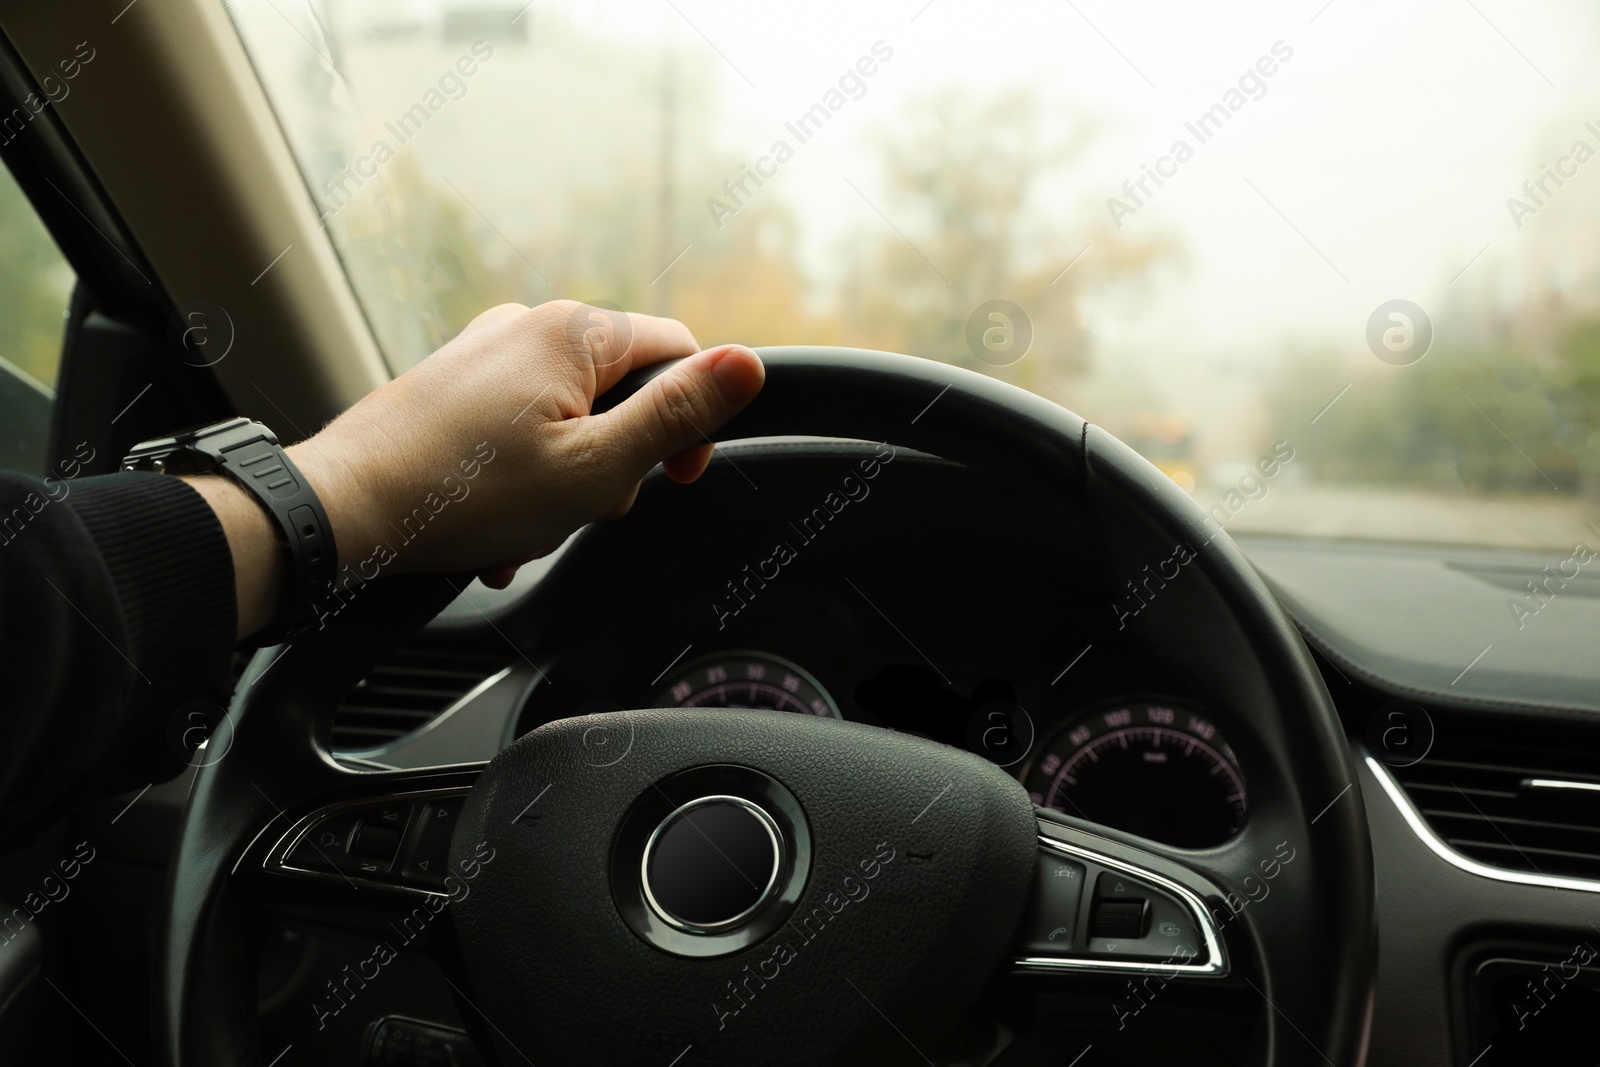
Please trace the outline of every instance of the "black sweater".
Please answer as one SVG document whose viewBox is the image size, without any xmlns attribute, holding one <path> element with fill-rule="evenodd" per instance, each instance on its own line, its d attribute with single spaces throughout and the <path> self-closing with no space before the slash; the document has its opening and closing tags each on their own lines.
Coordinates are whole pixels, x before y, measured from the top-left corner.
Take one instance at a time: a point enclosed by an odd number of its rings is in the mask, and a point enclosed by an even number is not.
<svg viewBox="0 0 1600 1067">
<path fill-rule="evenodd" d="M 78 802 L 174 777 L 184 766 L 169 718 L 188 699 L 228 702 L 236 613 L 232 554 L 215 513 L 187 483 L 175 477 L 140 472 L 49 482 L 0 471 L 0 843 L 37 830 Z"/>
</svg>

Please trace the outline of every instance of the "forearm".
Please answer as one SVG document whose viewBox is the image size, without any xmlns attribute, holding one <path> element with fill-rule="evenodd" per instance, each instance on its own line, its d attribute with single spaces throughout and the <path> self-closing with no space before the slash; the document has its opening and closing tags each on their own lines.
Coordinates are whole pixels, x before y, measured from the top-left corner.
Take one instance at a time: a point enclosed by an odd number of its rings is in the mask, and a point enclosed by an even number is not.
<svg viewBox="0 0 1600 1067">
<path fill-rule="evenodd" d="M 360 566 L 421 513 L 426 536 L 403 536 L 405 551 L 385 564 L 385 573 L 468 571 L 502 587 L 520 563 L 551 551 L 585 523 L 626 513 L 642 477 L 658 462 L 677 481 L 694 481 L 711 458 L 707 434 L 720 427 L 759 392 L 765 372 L 754 352 L 729 344 L 697 353 L 694 338 L 680 322 L 637 315 L 624 316 L 622 356 L 593 339 L 602 328 L 573 329 L 598 317 L 617 328 L 600 310 L 571 302 L 552 302 L 535 309 L 506 304 L 479 315 L 451 344 L 364 398 L 310 439 L 285 449 L 327 514 L 340 566 Z M 216 515 L 233 556 L 237 638 L 244 639 L 306 605 L 287 604 L 293 561 L 270 513 L 227 476 L 183 476 Z M 631 371 L 670 360 L 678 362 L 619 405 L 593 414 L 594 400 Z"/>
<path fill-rule="evenodd" d="M 226 475 L 186 475 L 184 479 L 204 498 L 219 520 L 233 556 L 237 611 L 236 640 L 242 640 L 267 627 L 287 605 L 282 602 L 288 571 L 287 549 L 275 521 L 252 495 Z M 348 562 L 358 546 L 358 511 L 362 506 L 347 488 L 342 470 L 313 444 L 304 443 L 285 449 L 317 495 L 329 517 L 341 563 Z"/>
<path fill-rule="evenodd" d="M 264 628 L 276 615 L 287 568 L 285 548 L 275 525 L 261 505 L 247 491 L 223 475 L 190 475 L 184 477 L 214 511 L 221 525 L 233 557 L 237 614 L 235 639 L 240 640 Z"/>
<path fill-rule="evenodd" d="M 0 836 L 46 820 L 75 798 L 166 779 L 183 767 L 183 757 L 167 747 L 167 716 L 190 699 L 227 703 L 235 610 L 231 584 L 232 561 L 220 523 L 204 499 L 176 479 L 144 472 L 43 481 L 0 472 L 0 513 L 9 521 L 0 536 L 0 658 L 8 684 L 0 720 Z M 117 759 L 103 757 L 115 745 Z"/>
</svg>

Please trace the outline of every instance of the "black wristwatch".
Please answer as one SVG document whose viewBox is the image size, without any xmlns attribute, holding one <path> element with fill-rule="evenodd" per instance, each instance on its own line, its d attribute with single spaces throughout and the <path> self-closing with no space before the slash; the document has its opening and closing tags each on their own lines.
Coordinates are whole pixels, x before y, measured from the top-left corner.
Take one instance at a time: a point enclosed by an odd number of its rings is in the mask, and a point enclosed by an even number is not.
<svg viewBox="0 0 1600 1067">
<path fill-rule="evenodd" d="M 250 639 L 258 647 L 277 643 L 313 621 L 316 599 L 325 595 L 335 579 L 338 556 L 331 524 L 314 490 L 278 442 L 271 428 L 247 418 L 238 417 L 138 443 L 123 460 L 122 469 L 178 474 L 219 473 L 231 478 L 258 499 L 277 524 L 289 551 L 289 580 L 275 625 Z"/>
</svg>

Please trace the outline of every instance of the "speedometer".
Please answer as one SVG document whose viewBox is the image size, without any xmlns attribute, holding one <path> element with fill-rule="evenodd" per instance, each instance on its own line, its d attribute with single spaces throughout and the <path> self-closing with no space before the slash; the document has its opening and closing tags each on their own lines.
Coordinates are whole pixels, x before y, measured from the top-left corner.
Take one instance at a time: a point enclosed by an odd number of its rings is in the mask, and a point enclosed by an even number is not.
<svg viewBox="0 0 1600 1067">
<path fill-rule="evenodd" d="M 731 652 L 718 654 L 690 663 L 661 685 L 650 698 L 649 707 L 720 707 L 770 710 L 837 718 L 841 717 L 836 704 L 815 678 L 793 663 L 767 653 Z"/>
<path fill-rule="evenodd" d="M 1239 831 L 1246 816 L 1246 789 L 1236 756 L 1213 722 L 1194 709 L 1174 702 L 1134 700 L 1095 709 L 1070 721 L 1044 748 L 1024 782 L 1034 803 L 1179 847 L 1200 848 L 1221 844 Z"/>
</svg>

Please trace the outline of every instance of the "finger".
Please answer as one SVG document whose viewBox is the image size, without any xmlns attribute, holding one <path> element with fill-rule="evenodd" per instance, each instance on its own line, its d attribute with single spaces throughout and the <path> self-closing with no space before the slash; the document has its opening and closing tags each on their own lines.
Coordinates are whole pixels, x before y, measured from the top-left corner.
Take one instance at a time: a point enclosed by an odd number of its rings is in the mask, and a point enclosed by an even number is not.
<svg viewBox="0 0 1600 1067">
<path fill-rule="evenodd" d="M 491 326 L 497 322 L 523 314 L 529 310 L 526 305 L 518 303 L 507 303 L 490 307 L 476 316 L 462 329 L 461 333 L 465 334 Z"/>
<path fill-rule="evenodd" d="M 585 331 L 584 338 L 592 359 L 596 377 L 596 396 L 604 393 L 630 371 L 667 360 L 690 356 L 700 350 L 696 340 L 684 324 L 674 319 L 635 313 L 605 312 L 600 308 L 580 312 L 593 326 Z"/>
<path fill-rule="evenodd" d="M 504 564 L 489 568 L 479 573 L 478 577 L 481 583 L 491 589 L 504 589 L 509 586 L 517 573 L 521 565 L 513 564 Z"/>
<path fill-rule="evenodd" d="M 590 417 L 596 430 L 610 436 L 611 451 L 621 456 L 635 479 L 660 461 L 703 443 L 755 397 L 764 382 L 765 368 L 754 352 L 741 346 L 721 346 L 682 360 L 649 382 L 635 394 L 605 414 Z"/>
<path fill-rule="evenodd" d="M 695 481 L 704 473 L 713 455 L 713 445 L 706 443 L 692 446 L 666 458 L 661 462 L 666 473 L 675 482 L 687 484 Z"/>
<path fill-rule="evenodd" d="M 606 512 L 599 516 L 599 520 L 608 520 L 620 518 L 628 513 L 636 500 L 640 487 L 640 483 L 636 481 L 625 495 Z"/>
</svg>

